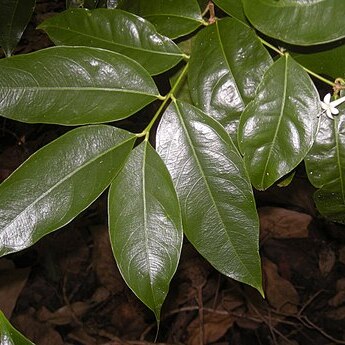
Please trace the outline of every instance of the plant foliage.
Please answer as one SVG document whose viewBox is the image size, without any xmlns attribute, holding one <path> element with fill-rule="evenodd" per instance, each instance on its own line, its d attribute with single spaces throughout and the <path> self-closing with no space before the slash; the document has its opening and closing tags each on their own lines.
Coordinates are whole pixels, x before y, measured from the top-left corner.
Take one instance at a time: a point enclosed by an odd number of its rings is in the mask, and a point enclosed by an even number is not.
<svg viewBox="0 0 345 345">
<path fill-rule="evenodd" d="M 213 4 L 204 1 L 138 0 L 117 1 L 117 6 L 103 1 L 67 1 L 69 9 L 46 20 L 40 26 L 57 46 L 28 54 L 10 56 L 27 23 L 33 5 L 30 1 L 0 0 L 0 43 L 7 56 L 0 60 L 0 116 L 28 123 L 49 123 L 72 126 L 80 125 L 36 152 L 0 185 L 0 256 L 22 250 L 71 221 L 110 186 L 108 199 L 109 235 L 115 259 L 123 278 L 136 295 L 160 318 L 160 311 L 179 261 L 184 234 L 197 250 L 221 273 L 254 287 L 263 294 L 258 240 L 259 226 L 252 186 L 264 190 L 286 178 L 292 179 L 294 169 L 305 159 L 309 180 L 316 188 L 315 201 L 320 213 L 334 221 L 345 223 L 345 149 L 344 133 L 345 106 L 339 105 L 340 113 L 332 120 L 323 114 L 318 93 L 310 75 L 333 87 L 335 99 L 343 87 L 341 78 L 334 82 L 315 73 L 327 73 L 334 78 L 343 76 L 345 64 L 343 50 L 345 4 L 337 0 L 300 1 L 250 0 L 235 1 L 215 0 L 216 10 L 221 9 L 221 18 L 216 18 Z M 127 118 L 154 102 L 158 103 L 145 109 L 157 109 L 143 132 L 132 133 L 113 124 L 101 124 Z M 164 72 L 163 77 L 170 77 L 171 90 L 163 97 L 153 76 Z M 2 317 L 1 336 L 6 336 L 7 321 Z M 272 38 L 280 40 L 280 49 L 274 45 Z M 307 48 L 317 45 L 317 52 Z M 337 66 L 332 62 L 337 53 Z"/>
</svg>

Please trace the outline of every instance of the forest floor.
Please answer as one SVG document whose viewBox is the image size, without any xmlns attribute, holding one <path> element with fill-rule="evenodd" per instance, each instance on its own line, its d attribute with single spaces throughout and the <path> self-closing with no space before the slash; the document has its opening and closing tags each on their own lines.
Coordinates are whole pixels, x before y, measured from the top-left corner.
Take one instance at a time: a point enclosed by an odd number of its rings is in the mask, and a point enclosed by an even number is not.
<svg viewBox="0 0 345 345">
<path fill-rule="evenodd" d="M 255 290 L 220 274 L 214 269 L 185 241 L 179 267 L 171 285 L 170 291 L 163 307 L 157 343 L 197 345 L 202 344 L 261 345 L 320 345 L 345 344 L 345 226 L 331 223 L 319 217 L 314 205 L 312 196 L 314 191 L 310 185 L 301 166 L 297 171 L 294 181 L 286 188 L 274 187 L 265 192 L 255 193 L 260 219 L 260 249 L 266 299 L 262 298 Z M 150 344 L 155 340 L 156 326 L 154 316 L 136 297 L 123 281 L 112 256 L 107 230 L 106 197 L 105 193 L 70 224 L 44 238 L 31 248 L 0 259 L 0 307 L 13 324 L 17 328 L 37 345 L 59 345 L 63 344 L 90 345 Z M 0 119 L 0 183 L 31 154 L 69 129 L 64 126 L 28 125 L 4 119 Z M 33 17 L 15 53 L 22 54 L 47 47 L 52 44 L 45 35 L 34 28 L 46 18 L 64 9 L 64 1 L 39 0 Z M 140 118 L 129 118 L 125 124 L 127 128 L 141 129 L 146 116 Z"/>
</svg>

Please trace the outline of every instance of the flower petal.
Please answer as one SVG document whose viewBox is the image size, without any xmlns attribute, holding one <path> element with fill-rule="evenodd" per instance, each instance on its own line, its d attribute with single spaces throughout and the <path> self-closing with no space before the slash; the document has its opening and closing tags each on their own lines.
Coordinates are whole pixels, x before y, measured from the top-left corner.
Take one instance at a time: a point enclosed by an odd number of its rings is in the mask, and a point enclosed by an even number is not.
<svg viewBox="0 0 345 345">
<path fill-rule="evenodd" d="M 329 104 L 331 99 L 331 93 L 327 93 L 324 98 L 323 101 L 324 103 Z"/>
<path fill-rule="evenodd" d="M 321 105 L 322 109 L 327 110 L 331 109 L 330 108 L 329 104 L 327 104 L 323 102 L 321 102 Z"/>
<path fill-rule="evenodd" d="M 331 107 L 331 109 L 330 109 L 332 114 L 334 115 L 338 115 L 339 114 L 339 110 L 337 108 L 333 107 Z"/>
<path fill-rule="evenodd" d="M 329 108 L 326 112 L 326 116 L 331 119 L 333 120 L 334 119 L 332 113 L 330 109 Z"/>
</svg>

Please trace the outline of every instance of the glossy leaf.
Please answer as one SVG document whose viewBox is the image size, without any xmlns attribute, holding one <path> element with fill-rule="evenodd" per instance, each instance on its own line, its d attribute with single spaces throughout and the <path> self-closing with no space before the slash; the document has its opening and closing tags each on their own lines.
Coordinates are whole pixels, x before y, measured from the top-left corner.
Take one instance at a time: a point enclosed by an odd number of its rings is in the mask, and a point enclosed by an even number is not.
<svg viewBox="0 0 345 345">
<path fill-rule="evenodd" d="M 300 63 L 305 67 L 310 69 L 314 72 L 321 74 L 329 75 L 335 79 L 338 77 L 345 78 L 345 46 L 344 44 L 327 50 L 311 53 L 304 53 L 306 54 L 298 53 L 292 53 L 293 58 Z"/>
<path fill-rule="evenodd" d="M 136 137 L 126 131 L 104 125 L 96 125 L 78 128 L 71 131 L 41 149 L 34 154 L 9 177 L 0 186 L 0 256 L 29 247 L 45 235 L 65 225 L 91 204 L 104 190 L 121 168 L 131 149 Z"/>
<path fill-rule="evenodd" d="M 20 40 L 23 33 L 30 19 L 34 9 L 35 5 L 35 0 L 0 0 L 0 45 L 3 49 L 6 55 L 6 56 L 10 56 L 12 52 Z"/>
<path fill-rule="evenodd" d="M 306 166 L 309 180 L 316 187 L 321 189 L 316 192 L 314 197 L 317 207 L 321 214 L 335 221 L 345 223 L 345 131 L 345 105 L 338 106 L 340 114 L 334 117 L 334 121 L 324 116 L 320 117 L 320 126 L 313 146 L 305 159 Z"/>
<path fill-rule="evenodd" d="M 3 345 L 35 345 L 14 328 L 6 318 L 1 310 L 0 311 L 0 344 Z"/>
<path fill-rule="evenodd" d="M 157 320 L 160 320 L 160 310 L 168 291 L 170 282 L 177 268 L 182 245 L 182 227 L 180 210 L 176 194 L 168 171 L 161 159 L 149 143 L 145 141 L 133 150 L 124 168 L 112 184 L 109 193 L 109 218 L 110 236 L 114 255 L 121 273 L 128 285 L 141 300 L 155 313 Z"/>
<path fill-rule="evenodd" d="M 258 252 L 258 218 L 251 186 L 241 157 L 226 131 L 219 123 L 193 106 L 183 102 L 177 101 L 170 105 L 164 114 L 157 132 L 157 149 L 172 176 L 181 207 L 184 231 L 188 239 L 201 254 L 220 272 L 230 277 L 253 286 L 261 291 L 261 281 L 260 258 Z"/>
<path fill-rule="evenodd" d="M 272 63 L 272 59 L 253 31 L 236 19 L 227 18 L 219 21 L 199 32 L 193 45 L 190 62 L 189 75 L 189 83 L 191 95 L 195 105 L 217 120 L 224 126 L 235 142 L 237 141 L 237 129 L 241 113 L 247 103 L 254 98 L 256 89 L 263 77 L 264 73 Z"/>
<path fill-rule="evenodd" d="M 345 2 L 337 0 L 285 0 L 281 1 L 273 0 L 242 0 L 245 14 L 255 28 L 267 35 L 292 44 L 299 45 L 315 45 L 330 42 L 345 37 L 344 15 L 345 11 Z"/>
<path fill-rule="evenodd" d="M 68 125 L 107 122 L 124 118 L 129 116 L 159 97 L 159 93 L 154 82 L 146 70 L 134 61 L 120 54 L 96 48 L 78 47 L 54 47 L 29 54 L 0 60 L 0 115 L 23 122 L 36 123 L 54 123 Z"/>
<path fill-rule="evenodd" d="M 243 7 L 242 0 L 214 0 L 213 2 L 220 8 L 225 12 L 235 18 L 236 18 L 244 23 L 247 23 L 247 20 L 245 16 Z"/>
<path fill-rule="evenodd" d="M 193 102 L 191 98 L 187 75 L 185 75 L 182 80 L 179 81 L 179 85 L 177 89 L 175 90 L 174 95 L 177 98 L 182 101 L 189 102 L 187 103 L 193 104 Z M 182 71 L 184 67 L 183 65 L 182 68 L 177 71 L 170 79 L 170 84 L 172 88 L 178 80 Z"/>
<path fill-rule="evenodd" d="M 178 63 L 182 59 L 183 54 L 173 41 L 157 33 L 154 26 L 149 22 L 135 15 L 119 10 L 98 9 L 91 11 L 84 9 L 76 9 L 63 12 L 46 20 L 38 27 L 45 31 L 56 45 L 70 45 L 89 46 L 107 49 L 113 51 L 123 54 L 135 60 L 139 63 L 153 75 L 161 73 L 169 69 Z"/>
<path fill-rule="evenodd" d="M 290 172 L 303 160 L 313 143 L 317 122 L 317 115 L 320 111 L 319 97 L 313 83 L 305 71 L 290 56 L 286 55 L 275 62 L 266 73 L 257 91 L 255 99 L 247 106 L 241 117 L 239 132 L 239 146 L 244 156 L 244 160 L 253 185 L 259 190 L 263 190 L 269 187 L 282 177 Z"/>
<path fill-rule="evenodd" d="M 158 32 L 171 38 L 176 38 L 190 33 L 198 28 L 203 22 L 199 5 L 197 0 L 151 0 L 149 1 L 145 0 L 129 0 L 124 5 L 124 9 L 141 16 L 153 23 L 156 27 Z"/>
</svg>

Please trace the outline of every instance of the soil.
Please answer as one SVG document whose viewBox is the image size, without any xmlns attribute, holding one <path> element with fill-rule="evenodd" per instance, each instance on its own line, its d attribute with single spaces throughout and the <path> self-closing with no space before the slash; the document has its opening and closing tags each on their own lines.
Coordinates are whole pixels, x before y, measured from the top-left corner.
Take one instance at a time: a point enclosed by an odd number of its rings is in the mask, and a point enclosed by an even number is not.
<svg viewBox="0 0 345 345">
<path fill-rule="evenodd" d="M 265 192 L 257 192 L 256 197 L 260 219 L 260 248 L 263 268 L 265 300 L 253 289 L 220 274 L 214 269 L 185 241 L 179 268 L 172 282 L 170 291 L 163 309 L 157 343 L 196 345 L 200 344 L 237 345 L 267 344 L 290 345 L 307 344 L 320 345 L 345 344 L 345 227 L 322 219 L 315 208 L 312 197 L 314 189 L 309 185 L 302 166 L 297 169 L 294 181 L 286 188 L 274 187 Z M 88 345 L 148 344 L 154 342 L 157 330 L 154 315 L 141 303 L 124 283 L 118 271 L 111 252 L 107 231 L 106 195 L 104 194 L 70 224 L 46 237 L 27 250 L 0 259 L 0 307 L 10 319 L 13 325 L 37 345 L 83 344 Z M 0 182 L 4 179 L 31 154 L 69 129 L 61 126 L 29 125 L 0 118 Z M 21 54 L 50 46 L 52 42 L 41 32 L 33 28 L 49 16 L 64 10 L 64 1 L 51 1 L 39 0 L 37 4 L 35 13 L 15 53 Z M 146 117 L 133 117 L 118 125 L 138 131 L 145 125 Z"/>
</svg>

